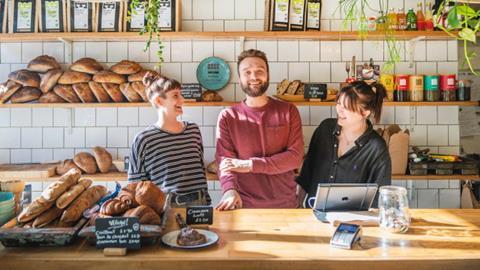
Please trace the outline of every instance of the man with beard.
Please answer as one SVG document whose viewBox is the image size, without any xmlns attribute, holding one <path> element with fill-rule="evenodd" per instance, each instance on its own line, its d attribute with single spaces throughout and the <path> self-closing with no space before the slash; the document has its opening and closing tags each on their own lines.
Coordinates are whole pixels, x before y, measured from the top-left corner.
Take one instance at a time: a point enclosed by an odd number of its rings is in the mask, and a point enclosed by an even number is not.
<svg viewBox="0 0 480 270">
<path fill-rule="evenodd" d="M 300 115 L 296 107 L 289 103 L 270 98 L 265 93 L 269 85 L 269 69 L 267 57 L 262 51 L 251 49 L 241 53 L 238 58 L 237 67 L 240 85 L 247 98 L 239 104 L 225 110 L 220 114 L 217 127 L 216 142 L 216 159 L 218 166 L 218 171 L 223 193 L 221 201 L 216 208 L 220 210 L 230 210 L 238 208 L 297 208 L 296 195 L 296 184 L 294 178 L 294 170 L 300 167 L 304 153 L 304 148 Z"/>
</svg>

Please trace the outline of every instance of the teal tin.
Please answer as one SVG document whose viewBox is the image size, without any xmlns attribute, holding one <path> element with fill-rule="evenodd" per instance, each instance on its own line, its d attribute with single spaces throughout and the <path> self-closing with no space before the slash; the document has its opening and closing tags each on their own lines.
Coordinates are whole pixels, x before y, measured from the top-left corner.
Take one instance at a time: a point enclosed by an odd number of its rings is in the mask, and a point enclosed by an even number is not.
<svg viewBox="0 0 480 270">
<path fill-rule="evenodd" d="M 437 75 L 425 75 L 424 78 L 424 90 L 427 91 L 438 91 L 439 89 L 439 76 Z"/>
<path fill-rule="evenodd" d="M 212 90 L 217 91 L 225 87 L 229 83 L 231 73 L 229 65 L 222 59 L 217 57 L 208 57 L 201 62 L 198 67 L 196 74 L 198 82 L 200 83 L 202 87 L 208 90 Z"/>
</svg>

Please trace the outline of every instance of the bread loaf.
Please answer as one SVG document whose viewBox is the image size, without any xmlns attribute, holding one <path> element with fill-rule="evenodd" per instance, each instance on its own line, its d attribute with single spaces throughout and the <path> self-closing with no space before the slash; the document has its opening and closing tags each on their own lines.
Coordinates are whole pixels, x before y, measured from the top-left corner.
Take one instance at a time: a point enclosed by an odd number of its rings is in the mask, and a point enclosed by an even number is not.
<svg viewBox="0 0 480 270">
<path fill-rule="evenodd" d="M 296 93 L 295 91 L 295 95 L 304 95 L 305 84 L 301 83 L 299 87 L 298 86 Z"/>
<path fill-rule="evenodd" d="M 92 103 L 97 102 L 97 101 L 90 88 L 88 83 L 77 83 L 79 84 L 74 84 L 73 87 L 74 90 L 77 95 L 83 103 Z"/>
<path fill-rule="evenodd" d="M 217 92 L 210 90 L 208 90 L 203 93 L 202 94 L 202 100 L 208 102 L 219 102 L 223 101 L 223 99 Z"/>
<path fill-rule="evenodd" d="M 54 203 L 53 201 L 51 202 L 46 202 L 44 201 L 39 197 L 33 201 L 30 205 L 23 209 L 21 213 L 19 214 L 17 218 L 18 222 L 23 223 L 27 222 L 33 219 L 49 209 Z"/>
<path fill-rule="evenodd" d="M 123 216 L 126 217 L 138 217 L 139 219 L 140 224 L 144 224 L 159 225 L 161 224 L 161 219 L 157 212 L 150 207 L 146 205 L 141 205 L 133 209 L 128 210 Z"/>
<path fill-rule="evenodd" d="M 75 155 L 73 160 L 74 162 L 80 169 L 88 174 L 95 174 L 98 170 L 95 158 L 90 154 L 86 152 L 81 152 Z"/>
<path fill-rule="evenodd" d="M 46 55 L 42 55 L 37 57 L 30 61 L 27 67 L 30 71 L 33 71 L 41 73 L 45 73 L 50 70 L 55 69 L 59 69 L 61 68 L 59 64 L 54 57 L 53 57 Z"/>
<path fill-rule="evenodd" d="M 61 216 L 63 210 L 55 206 L 53 206 L 53 207 L 43 213 L 36 218 L 33 223 L 32 227 L 35 228 L 40 228 L 44 227 L 53 221 L 57 218 Z"/>
<path fill-rule="evenodd" d="M 61 69 L 52 69 L 47 72 L 42 78 L 40 84 L 40 90 L 44 93 L 46 93 L 53 89 L 53 88 L 57 83 L 59 79 L 63 73 Z"/>
<path fill-rule="evenodd" d="M 156 76 L 158 76 L 158 73 L 154 71 L 150 70 L 142 70 L 138 72 L 130 75 L 128 77 L 128 81 L 131 82 L 142 82 L 145 75 L 149 72 Z"/>
<path fill-rule="evenodd" d="M 110 83 L 121 84 L 126 82 L 125 76 L 108 71 L 101 71 L 93 76 L 93 80 L 100 83 Z"/>
<path fill-rule="evenodd" d="M 56 174 L 58 175 L 62 175 L 66 173 L 71 169 L 76 169 L 80 171 L 80 168 L 76 165 L 75 164 L 72 159 L 67 159 L 63 161 L 56 167 Z"/>
<path fill-rule="evenodd" d="M 158 214 L 162 214 L 165 202 L 165 195 L 153 182 L 149 181 L 142 181 L 137 184 L 135 196 L 136 201 L 141 205 L 146 205 L 150 207 L 155 210 Z"/>
<path fill-rule="evenodd" d="M 287 89 L 286 94 L 294 95 L 296 92 L 301 83 L 301 81 L 297 80 L 295 80 L 291 83 L 290 84 Z"/>
<path fill-rule="evenodd" d="M 118 84 L 108 83 L 102 83 L 102 87 L 103 86 L 105 90 L 114 102 L 124 102 L 125 100 L 125 98 L 121 92 Z"/>
<path fill-rule="evenodd" d="M 67 190 L 72 186 L 75 185 L 80 178 L 81 173 L 78 169 L 72 169 L 60 177 L 60 179 L 50 184 L 41 194 L 41 198 L 48 202 L 55 201 L 59 197 Z"/>
<path fill-rule="evenodd" d="M 124 186 L 117 196 L 118 200 L 119 199 L 123 202 L 127 204 L 131 207 L 136 207 L 139 205 L 137 201 L 135 200 L 135 196 L 137 184 L 137 182 L 136 182 L 128 184 L 125 188 Z"/>
<path fill-rule="evenodd" d="M 37 88 L 40 86 L 40 76 L 35 72 L 24 69 L 23 69 L 11 72 L 8 76 L 9 79 L 22 85 L 23 86 L 28 86 L 32 87 Z"/>
<path fill-rule="evenodd" d="M 74 200 L 71 204 L 63 213 L 60 219 L 62 223 L 67 224 L 73 224 L 79 220 L 82 216 L 83 212 L 87 209 L 91 207 L 107 193 L 107 188 L 103 186 L 98 185 L 90 187 L 86 190 L 78 197 Z"/>
<path fill-rule="evenodd" d="M 79 59 L 70 66 L 70 70 L 80 72 L 91 74 L 95 74 L 103 70 L 103 69 L 102 65 L 92 58 L 82 58 L 80 59 Z"/>
<path fill-rule="evenodd" d="M 131 61 L 125 60 L 123 60 L 118 63 L 112 66 L 111 69 L 114 72 L 118 74 L 127 75 L 134 74 L 142 70 L 142 68 L 138 63 Z"/>
<path fill-rule="evenodd" d="M 38 100 L 39 103 L 65 103 L 68 101 L 66 101 L 55 93 L 54 91 L 50 91 L 48 92 L 43 94 Z"/>
<path fill-rule="evenodd" d="M 11 96 L 17 92 L 18 90 L 22 88 L 22 85 L 10 80 L 9 80 L 6 82 L 1 84 L 0 87 L 0 103 L 5 103 L 9 100 Z"/>
<path fill-rule="evenodd" d="M 277 85 L 277 95 L 283 95 L 285 94 L 287 90 L 289 85 L 290 85 L 290 81 L 286 79 L 285 79 L 281 81 L 280 84 Z"/>
<path fill-rule="evenodd" d="M 56 85 L 53 90 L 55 93 L 56 94 L 66 101 L 70 103 L 78 103 L 82 102 L 80 100 L 74 91 L 72 86 L 70 85 Z"/>
<path fill-rule="evenodd" d="M 93 152 L 96 162 L 97 165 L 101 173 L 106 173 L 110 171 L 110 168 L 112 164 L 112 158 L 111 154 L 104 148 L 98 146 L 93 148 Z"/>
<path fill-rule="evenodd" d="M 130 102 L 139 102 L 143 101 L 142 97 L 135 92 L 131 86 L 131 84 L 129 83 L 125 83 L 120 85 L 120 89 L 122 93 L 127 99 Z"/>
<path fill-rule="evenodd" d="M 107 201 L 103 204 L 100 210 L 100 214 L 105 215 L 114 216 L 118 216 L 124 214 L 131 207 L 126 203 L 122 202 L 120 199 L 116 198 Z"/>
<path fill-rule="evenodd" d="M 58 84 L 63 84 L 70 85 L 80 83 L 87 83 L 91 80 L 91 76 L 85 73 L 74 71 L 65 71 L 60 77 L 58 81 Z"/>
<path fill-rule="evenodd" d="M 56 201 L 56 206 L 61 209 L 64 209 L 74 200 L 85 190 L 89 188 L 92 183 L 92 180 L 85 178 L 79 179 L 77 184 L 73 186 L 60 196 Z"/>
<path fill-rule="evenodd" d="M 26 86 L 15 92 L 10 98 L 10 102 L 13 103 L 25 103 L 30 102 L 36 100 L 38 100 L 42 94 L 42 93 L 39 89 L 31 87 Z"/>
<path fill-rule="evenodd" d="M 90 81 L 88 84 L 92 92 L 96 98 L 99 103 L 107 103 L 112 101 L 110 97 L 106 91 L 101 84 L 94 81 Z"/>
<path fill-rule="evenodd" d="M 131 85 L 132 89 L 139 95 L 140 95 L 144 102 L 145 101 L 149 101 L 146 92 L 146 88 L 142 81 L 135 81 L 137 82 L 132 82 Z"/>
</svg>

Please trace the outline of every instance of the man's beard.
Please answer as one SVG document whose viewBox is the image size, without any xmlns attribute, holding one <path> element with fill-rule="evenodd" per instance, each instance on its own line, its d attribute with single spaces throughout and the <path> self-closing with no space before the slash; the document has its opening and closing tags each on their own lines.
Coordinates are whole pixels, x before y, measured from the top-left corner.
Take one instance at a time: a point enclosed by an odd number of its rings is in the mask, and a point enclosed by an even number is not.
<svg viewBox="0 0 480 270">
<path fill-rule="evenodd" d="M 257 97 L 263 95 L 267 90 L 269 85 L 269 81 L 265 81 L 264 83 L 259 86 L 261 87 L 256 87 L 254 88 L 248 85 L 249 84 L 245 85 L 241 83 L 240 84 L 240 85 L 242 89 L 245 94 L 251 97 Z"/>
</svg>

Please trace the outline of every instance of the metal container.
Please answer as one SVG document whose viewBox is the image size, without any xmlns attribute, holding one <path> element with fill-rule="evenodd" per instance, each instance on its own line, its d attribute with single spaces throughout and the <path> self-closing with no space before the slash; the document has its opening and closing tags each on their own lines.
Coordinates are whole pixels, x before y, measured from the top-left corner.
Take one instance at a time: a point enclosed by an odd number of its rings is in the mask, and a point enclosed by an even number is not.
<svg viewBox="0 0 480 270">
<path fill-rule="evenodd" d="M 455 79 L 456 81 L 456 76 L 455 74 L 452 74 L 448 75 L 440 75 L 440 92 L 441 100 L 447 102 L 452 101 L 456 101 L 456 86 Z"/>
<path fill-rule="evenodd" d="M 424 78 L 424 100 L 426 101 L 435 102 L 440 100 L 439 81 L 439 76 L 437 75 L 426 75 Z"/>
<path fill-rule="evenodd" d="M 394 97 L 395 101 L 401 102 L 405 102 L 410 100 L 409 97 L 409 91 L 408 93 L 409 87 L 409 75 L 408 75 L 399 74 L 395 76 L 395 88 Z"/>
<path fill-rule="evenodd" d="M 410 99 L 412 101 L 417 101 L 415 102 L 423 101 L 423 99 L 424 93 L 423 95 L 424 87 L 424 79 L 423 75 L 413 75 L 409 77 Z"/>
<path fill-rule="evenodd" d="M 380 78 L 380 82 L 385 88 L 387 92 L 387 100 L 389 101 L 393 101 L 394 99 L 395 82 L 394 75 L 388 74 L 381 74 Z"/>
</svg>

